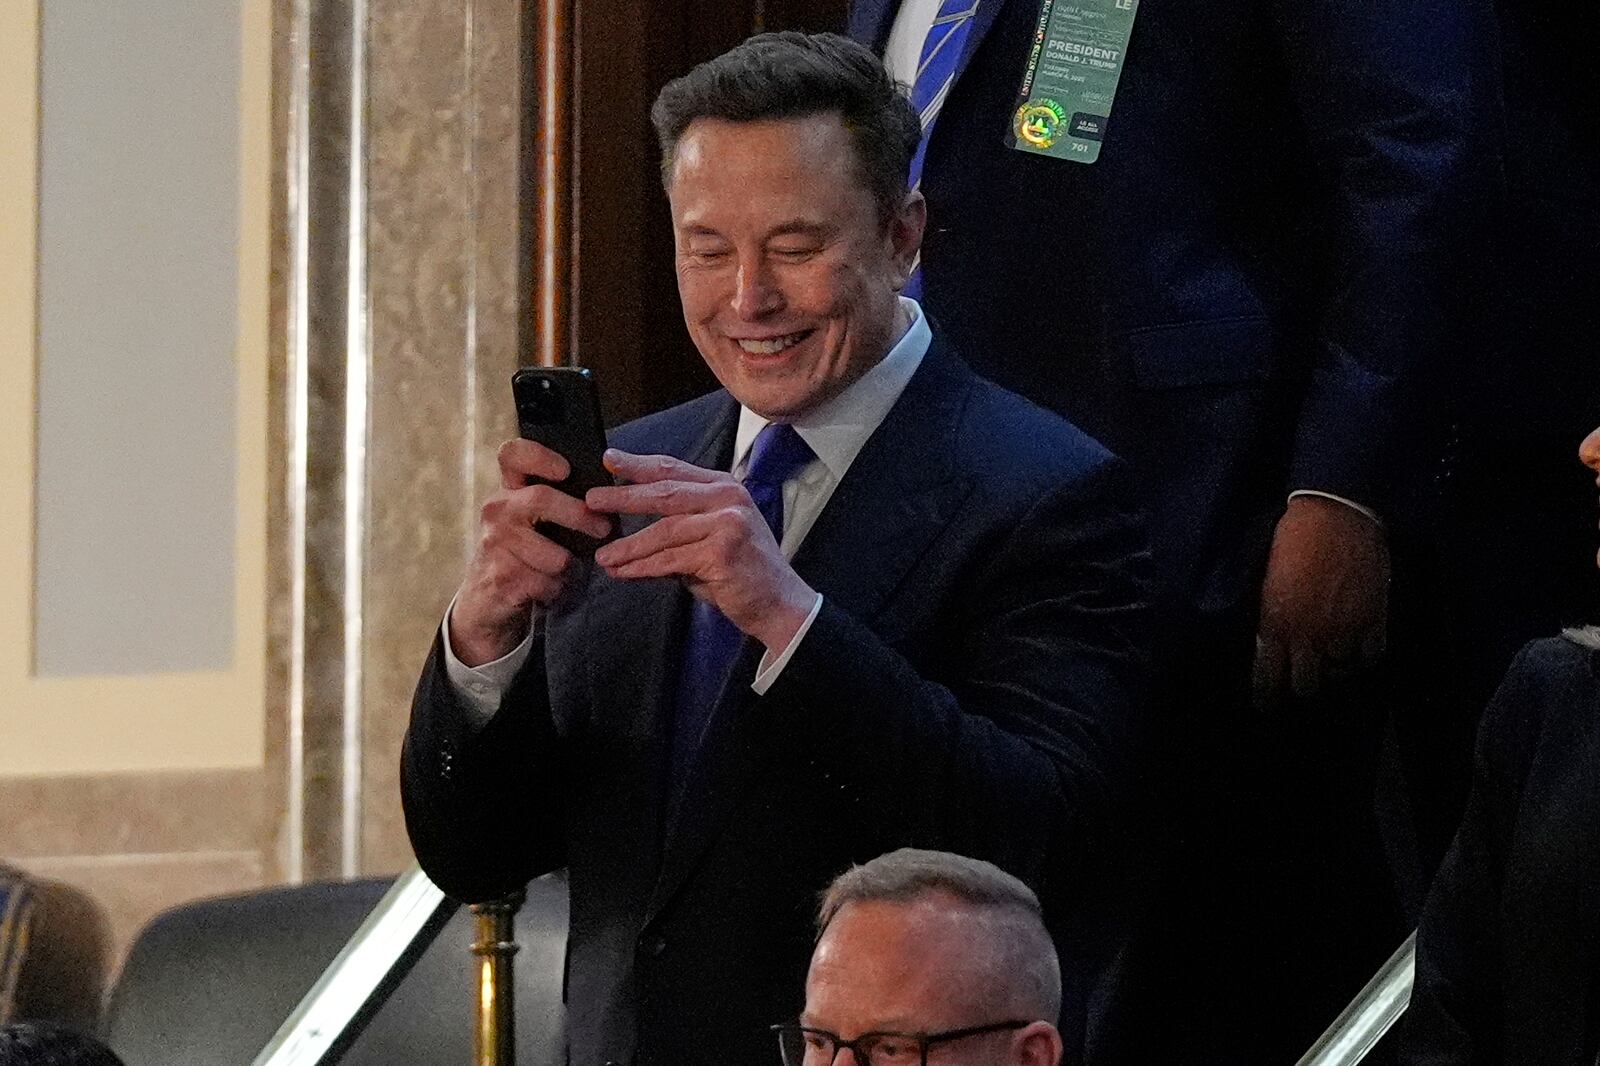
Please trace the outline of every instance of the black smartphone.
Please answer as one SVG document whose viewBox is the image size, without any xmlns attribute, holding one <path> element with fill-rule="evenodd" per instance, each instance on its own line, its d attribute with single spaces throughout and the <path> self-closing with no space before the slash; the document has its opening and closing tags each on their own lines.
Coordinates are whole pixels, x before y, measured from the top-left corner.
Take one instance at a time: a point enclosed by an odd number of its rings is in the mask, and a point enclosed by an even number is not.
<svg viewBox="0 0 1600 1066">
<path fill-rule="evenodd" d="M 596 381 L 590 369 L 573 367 L 525 367 L 513 374 L 512 385 L 521 436 L 551 449 L 566 458 L 571 468 L 568 478 L 558 482 L 545 482 L 581 500 L 590 488 L 615 484 L 602 462 L 606 442 Z M 589 556 L 604 541 L 553 523 L 539 523 L 535 528 L 542 535 L 580 556 Z M 530 478 L 530 483 L 539 483 L 544 479 Z"/>
</svg>

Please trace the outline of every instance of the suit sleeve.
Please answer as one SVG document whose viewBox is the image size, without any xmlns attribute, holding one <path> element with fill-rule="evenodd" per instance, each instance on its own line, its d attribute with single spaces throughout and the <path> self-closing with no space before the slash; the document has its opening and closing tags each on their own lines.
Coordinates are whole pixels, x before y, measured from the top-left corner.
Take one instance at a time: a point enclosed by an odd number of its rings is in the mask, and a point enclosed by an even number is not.
<svg viewBox="0 0 1600 1066">
<path fill-rule="evenodd" d="M 914 664 L 860 621 L 826 600 L 812 627 L 768 695 L 787 694 L 836 760 L 830 777 L 852 793 L 874 824 L 892 827 L 902 842 L 948 849 L 990 859 L 1037 883 L 1053 883 L 1056 864 L 1079 862 L 1110 834 L 1128 798 L 1147 669 L 1147 565 L 1142 526 L 1128 500 L 1120 467 L 1109 461 L 1072 486 L 1042 495 L 992 550 L 982 553 L 940 623 L 949 630 L 932 661 Z"/>
<path fill-rule="evenodd" d="M 1496 66 L 1492 15 L 1480 0 L 1400 0 L 1378 5 L 1352 5 L 1334 0 L 1276 0 L 1276 21 L 1295 103 L 1305 126 L 1315 173 L 1325 192 L 1319 207 L 1325 234 L 1325 298 L 1316 318 L 1308 386 L 1297 421 L 1289 489 L 1322 489 L 1386 513 L 1397 505 L 1394 457 L 1414 454 L 1429 411 L 1439 411 L 1443 377 L 1458 360 L 1449 348 L 1468 339 L 1458 326 L 1468 309 L 1466 264 L 1481 257 L 1496 174 L 1487 140 L 1489 81 Z"/>
<path fill-rule="evenodd" d="M 543 640 L 536 639 L 531 653 L 492 718 L 483 724 L 464 707 L 448 676 L 442 644 L 437 636 L 419 682 L 402 751 L 401 788 L 406 825 L 416 856 L 428 876 L 451 897 L 469 903 L 491 900 L 522 889 L 530 879 L 565 865 L 564 794 L 561 742 L 552 724 L 545 678 Z"/>
<path fill-rule="evenodd" d="M 1522 651 L 1484 715 L 1477 742 L 1472 789 L 1462 824 L 1430 891 L 1418 929 L 1416 975 L 1413 993 L 1402 1023 L 1401 1062 L 1407 1066 L 1485 1066 L 1500 1061 L 1497 1024 L 1504 998 L 1499 982 L 1503 970 L 1500 931 L 1501 898 L 1512 831 L 1530 760 L 1530 739 L 1539 727 L 1529 714 L 1536 703 L 1530 684 L 1530 649 Z"/>
</svg>

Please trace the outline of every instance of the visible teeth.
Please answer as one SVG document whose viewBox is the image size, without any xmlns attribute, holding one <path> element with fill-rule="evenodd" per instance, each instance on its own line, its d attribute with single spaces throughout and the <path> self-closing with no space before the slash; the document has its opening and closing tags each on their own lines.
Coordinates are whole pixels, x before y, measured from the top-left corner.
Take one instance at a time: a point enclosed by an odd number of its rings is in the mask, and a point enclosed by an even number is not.
<svg viewBox="0 0 1600 1066">
<path fill-rule="evenodd" d="M 767 340 L 738 339 L 737 343 L 743 350 L 752 354 L 775 354 L 799 342 L 804 336 L 803 332 Z"/>
</svg>

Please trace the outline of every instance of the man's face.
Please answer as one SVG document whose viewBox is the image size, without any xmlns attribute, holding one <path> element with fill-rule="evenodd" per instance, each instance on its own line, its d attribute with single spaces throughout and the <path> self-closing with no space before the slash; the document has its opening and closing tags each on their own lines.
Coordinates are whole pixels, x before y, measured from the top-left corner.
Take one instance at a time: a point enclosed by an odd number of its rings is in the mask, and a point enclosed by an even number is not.
<svg viewBox="0 0 1600 1066">
<path fill-rule="evenodd" d="M 828 925 L 812 957 L 801 1024 L 829 1031 L 848 1041 L 870 1032 L 935 1033 L 1001 1022 L 1014 1017 L 1015 1007 L 1007 1001 L 997 956 L 985 949 L 984 924 L 967 905 L 938 893 L 908 902 L 869 901 L 845 904 Z M 929 1052 L 929 1066 L 993 1066 L 1040 1063 L 1054 1066 L 1061 1046 L 1053 1028 L 1041 1022 L 1022 1031 L 1000 1031 L 934 1045 Z M 842 1052 L 837 1063 L 863 1066 Z"/>
<path fill-rule="evenodd" d="M 909 274 L 922 233 L 923 206 L 917 195 L 885 226 L 859 172 L 849 133 L 836 113 L 801 118 L 737 123 L 708 118 L 693 121 L 678 142 L 668 191 L 675 233 L 678 284 L 687 327 L 699 351 L 720 382 L 744 405 L 769 419 L 793 420 L 842 390 L 882 359 L 896 338 L 900 326 L 896 296 Z"/>
<path fill-rule="evenodd" d="M 1598 475 L 1600 475 L 1600 427 L 1596 427 L 1584 440 L 1581 444 L 1579 453 L 1581 461 Z M 1600 553 L 1597 553 L 1597 565 L 1600 565 Z M 1597 478 L 1597 484 L 1600 484 L 1600 478 Z"/>
</svg>

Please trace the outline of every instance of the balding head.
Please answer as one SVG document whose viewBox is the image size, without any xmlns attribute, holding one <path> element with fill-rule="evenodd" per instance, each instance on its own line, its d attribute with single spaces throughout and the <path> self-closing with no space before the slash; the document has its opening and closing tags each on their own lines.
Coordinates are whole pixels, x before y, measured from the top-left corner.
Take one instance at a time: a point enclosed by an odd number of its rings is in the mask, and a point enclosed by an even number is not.
<svg viewBox="0 0 1600 1066">
<path fill-rule="evenodd" d="M 1017 880 L 990 864 L 946 853 L 903 849 L 846 872 L 827 890 L 819 919 L 821 931 L 808 976 L 804 1023 L 848 1039 L 870 1032 L 936 1033 L 1010 1022 L 1021 1024 L 950 1043 L 946 1061 L 1023 1063 L 1055 1066 L 1062 1046 L 1054 1025 L 1061 997 L 1059 967 L 1034 894 Z"/>
</svg>

